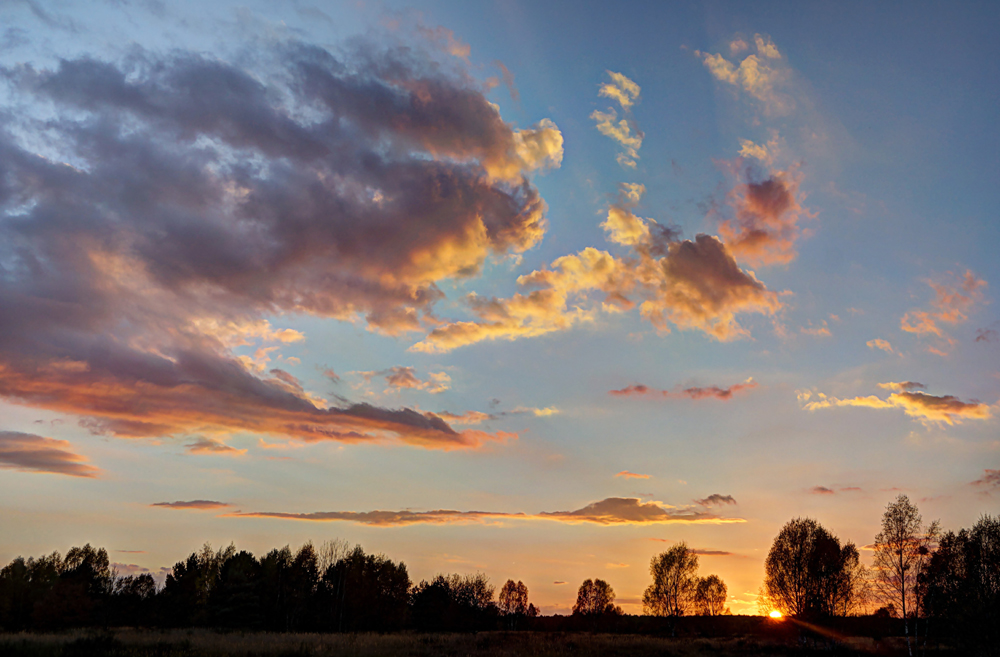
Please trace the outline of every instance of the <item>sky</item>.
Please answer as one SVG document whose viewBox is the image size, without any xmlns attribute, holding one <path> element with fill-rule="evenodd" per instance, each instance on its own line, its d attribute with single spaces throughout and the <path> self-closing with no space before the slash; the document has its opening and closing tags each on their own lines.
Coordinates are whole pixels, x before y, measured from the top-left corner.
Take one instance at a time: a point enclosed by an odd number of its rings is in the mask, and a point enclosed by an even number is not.
<svg viewBox="0 0 1000 657">
<path fill-rule="evenodd" d="M 767 550 L 784 522 L 809 516 L 858 547 L 872 544 L 886 504 L 904 493 L 931 519 L 954 531 L 1000 509 L 1000 317 L 994 302 L 1000 279 L 1000 131 L 997 124 L 1000 12 L 993 3 L 822 3 L 246 2 L 53 2 L 5 0 L 0 15 L 0 562 L 88 543 L 106 547 L 121 572 L 164 572 L 206 542 L 254 551 L 340 539 L 405 562 L 414 582 L 442 573 L 484 571 L 495 584 L 522 579 L 542 613 L 568 613 L 583 579 L 607 579 L 627 613 L 640 613 L 650 558 L 681 540 L 700 555 L 700 573 L 723 577 L 734 613 L 754 613 Z"/>
</svg>

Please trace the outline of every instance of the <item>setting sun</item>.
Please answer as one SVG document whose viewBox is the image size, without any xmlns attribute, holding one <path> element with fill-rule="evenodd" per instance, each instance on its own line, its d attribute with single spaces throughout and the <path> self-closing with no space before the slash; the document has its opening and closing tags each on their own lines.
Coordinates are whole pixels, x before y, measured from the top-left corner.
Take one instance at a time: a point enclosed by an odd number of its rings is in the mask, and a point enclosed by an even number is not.
<svg viewBox="0 0 1000 657">
<path fill-rule="evenodd" d="M 782 619 L 783 617 L 783 613 L 777 610 L 774 610 L 769 613 L 770 618 L 775 619 Z"/>
</svg>

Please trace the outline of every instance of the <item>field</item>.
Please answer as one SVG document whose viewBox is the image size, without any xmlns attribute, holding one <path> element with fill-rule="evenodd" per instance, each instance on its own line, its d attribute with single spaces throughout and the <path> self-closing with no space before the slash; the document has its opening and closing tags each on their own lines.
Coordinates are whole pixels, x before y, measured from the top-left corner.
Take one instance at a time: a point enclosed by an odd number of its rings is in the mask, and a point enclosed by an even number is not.
<svg viewBox="0 0 1000 657">
<path fill-rule="evenodd" d="M 315 657 L 324 656 L 363 657 L 389 656 L 420 657 L 504 657 L 522 655 L 535 657 L 658 656 L 694 657 L 702 655 L 906 655 L 906 645 L 899 637 L 877 641 L 869 637 L 840 637 L 836 642 L 792 633 L 771 637 L 691 638 L 575 632 L 484 632 L 472 634 L 314 634 L 224 633 L 207 630 L 176 630 L 160 631 L 124 629 L 100 633 L 79 631 L 54 634 L 0 634 L 0 655 L 7 657 Z M 934 654 L 959 654 L 953 651 L 941 649 L 927 651 Z"/>
</svg>

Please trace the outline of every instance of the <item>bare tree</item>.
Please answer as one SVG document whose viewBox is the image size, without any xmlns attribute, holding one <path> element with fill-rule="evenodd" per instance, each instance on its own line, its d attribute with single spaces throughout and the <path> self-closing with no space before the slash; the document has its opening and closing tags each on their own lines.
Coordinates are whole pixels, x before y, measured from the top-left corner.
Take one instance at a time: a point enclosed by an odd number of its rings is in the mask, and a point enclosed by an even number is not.
<svg viewBox="0 0 1000 657">
<path fill-rule="evenodd" d="M 931 554 L 931 545 L 936 539 L 940 528 L 936 521 L 924 529 L 922 519 L 916 506 L 911 503 L 906 495 L 900 494 L 895 501 L 888 504 L 882 520 L 882 530 L 875 538 L 873 563 L 875 572 L 875 586 L 878 595 L 885 604 L 898 605 L 902 615 L 909 654 L 913 654 L 909 629 L 909 616 L 919 611 L 919 603 L 917 585 L 919 575 L 927 565 Z"/>
<path fill-rule="evenodd" d="M 724 614 L 728 590 L 726 585 L 721 578 L 714 574 L 698 579 L 694 598 L 695 606 L 699 615 L 715 616 Z"/>
<path fill-rule="evenodd" d="M 654 581 L 645 591 L 643 597 L 644 613 L 657 616 L 681 616 L 689 610 L 693 601 L 697 582 L 698 557 L 690 550 L 685 542 L 680 542 L 665 552 L 653 557 L 650 564 L 650 572 Z"/>
<path fill-rule="evenodd" d="M 321 544 L 317 550 L 319 571 L 321 574 L 326 572 L 328 568 L 332 566 L 349 554 L 350 550 L 348 542 L 343 539 L 328 540 Z"/>
</svg>

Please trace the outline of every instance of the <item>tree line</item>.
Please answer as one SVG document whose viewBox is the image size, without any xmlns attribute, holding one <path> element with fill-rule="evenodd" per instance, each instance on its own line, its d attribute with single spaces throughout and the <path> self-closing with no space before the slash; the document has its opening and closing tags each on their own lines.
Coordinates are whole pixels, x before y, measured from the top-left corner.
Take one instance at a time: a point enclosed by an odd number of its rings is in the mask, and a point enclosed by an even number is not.
<svg viewBox="0 0 1000 657">
<path fill-rule="evenodd" d="M 215 551 L 209 544 L 174 565 L 160 589 L 150 574 L 119 576 L 111 566 L 105 548 L 74 547 L 63 557 L 57 553 L 35 558 L 16 558 L 0 571 L 0 627 L 10 631 L 96 626 L 205 627 L 263 631 L 385 632 L 410 628 L 431 631 L 461 631 L 517 628 L 538 614 L 523 582 L 506 581 L 498 596 L 486 575 L 439 575 L 431 580 L 412 583 L 405 564 L 334 540 L 316 549 L 310 542 L 294 552 L 288 547 L 271 550 L 260 558 L 231 546 Z"/>
<path fill-rule="evenodd" d="M 174 565 L 161 588 L 149 574 L 119 576 L 104 549 L 85 546 L 35 558 L 16 558 L 0 570 L 0 627 L 11 631 L 89 626 L 206 627 L 272 631 L 381 632 L 401 630 L 460 631 L 530 629 L 538 613 L 523 582 L 508 580 L 498 593 L 484 574 L 442 575 L 413 584 L 405 564 L 335 540 L 316 548 L 310 543 L 293 552 L 287 545 L 259 557 L 231 546 L 215 551 L 209 544 Z M 854 542 L 844 542 L 812 518 L 794 518 L 780 529 L 765 560 L 765 577 L 758 596 L 759 611 L 765 615 L 771 611 L 806 620 L 869 614 L 899 620 L 911 650 L 947 633 L 977 646 L 1000 644 L 1000 519 L 985 514 L 972 528 L 943 533 L 937 521 L 925 526 L 917 509 L 906 496 L 899 496 L 884 512 L 881 530 L 872 544 L 872 567 L 865 566 Z M 727 585 L 716 575 L 698 576 L 698 555 L 682 541 L 650 559 L 651 579 L 642 599 L 644 615 L 674 619 L 688 615 L 715 616 L 729 614 Z M 610 627 L 607 621 L 624 615 L 611 586 L 602 579 L 586 580 L 580 586 L 572 613 L 581 628 Z"/>
</svg>

